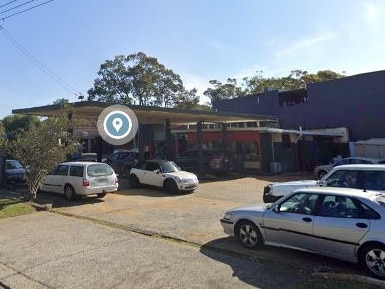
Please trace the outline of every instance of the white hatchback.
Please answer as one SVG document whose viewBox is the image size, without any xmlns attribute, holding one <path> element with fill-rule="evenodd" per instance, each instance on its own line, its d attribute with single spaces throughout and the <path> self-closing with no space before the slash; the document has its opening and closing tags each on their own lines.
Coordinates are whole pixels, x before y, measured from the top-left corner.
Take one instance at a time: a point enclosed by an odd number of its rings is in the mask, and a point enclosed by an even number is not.
<svg viewBox="0 0 385 289">
<path fill-rule="evenodd" d="M 41 188 L 42 191 L 45 191 L 64 194 L 68 200 L 73 200 L 79 195 L 89 195 L 96 194 L 98 198 L 103 198 L 107 193 L 117 191 L 118 187 L 118 181 L 117 176 L 112 168 L 108 164 L 95 162 L 65 162 L 57 165 L 46 177 Z"/>
</svg>

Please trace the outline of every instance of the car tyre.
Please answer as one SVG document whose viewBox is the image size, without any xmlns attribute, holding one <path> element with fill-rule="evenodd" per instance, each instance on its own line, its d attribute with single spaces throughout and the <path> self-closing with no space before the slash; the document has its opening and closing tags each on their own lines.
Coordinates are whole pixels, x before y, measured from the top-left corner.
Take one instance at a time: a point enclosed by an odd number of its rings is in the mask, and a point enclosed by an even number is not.
<svg viewBox="0 0 385 289">
<path fill-rule="evenodd" d="M 179 193 L 179 190 L 177 185 L 175 181 L 170 179 L 167 179 L 164 183 L 164 188 L 166 192 L 170 194 L 174 194 Z"/>
<path fill-rule="evenodd" d="M 140 184 L 139 180 L 136 175 L 130 175 L 129 179 L 129 183 L 131 188 L 137 188 L 141 185 Z"/>
<path fill-rule="evenodd" d="M 107 193 L 105 192 L 101 193 L 99 193 L 97 194 L 97 198 L 104 198 L 105 197 Z"/>
<path fill-rule="evenodd" d="M 381 244 L 370 244 L 362 249 L 360 256 L 360 264 L 365 268 L 369 275 L 379 279 L 385 280 L 385 246 Z"/>
<path fill-rule="evenodd" d="M 73 201 L 76 197 L 76 193 L 74 189 L 71 185 L 66 185 L 64 188 L 64 194 L 66 199 L 70 201 Z"/>
<path fill-rule="evenodd" d="M 236 235 L 239 240 L 246 248 L 253 249 L 258 248 L 258 247 L 262 246 L 263 242 L 262 236 L 259 229 L 258 228 L 255 224 L 249 221 L 242 221 L 237 224 L 236 229 Z"/>
</svg>

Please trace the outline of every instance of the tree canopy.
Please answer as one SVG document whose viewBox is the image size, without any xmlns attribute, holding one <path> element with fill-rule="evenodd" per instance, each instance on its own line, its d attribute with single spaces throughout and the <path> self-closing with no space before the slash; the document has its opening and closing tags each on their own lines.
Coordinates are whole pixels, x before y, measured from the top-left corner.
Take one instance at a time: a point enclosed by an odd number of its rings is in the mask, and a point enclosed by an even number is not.
<svg viewBox="0 0 385 289">
<path fill-rule="evenodd" d="M 95 100 L 110 103 L 117 103 L 125 105 L 137 104 L 147 106 L 156 106 L 171 107 L 189 109 L 209 109 L 210 104 L 206 105 L 199 104 L 200 99 L 196 88 L 188 90 L 184 87 L 183 82 L 180 76 L 160 63 L 156 58 L 147 56 L 144 52 L 127 55 L 118 55 L 112 60 L 106 60 L 100 67 L 98 75 L 94 82 L 94 86 L 88 90 L 88 100 Z M 234 78 L 228 78 L 225 84 L 217 80 L 210 80 L 209 83 L 212 87 L 207 88 L 202 94 L 210 99 L 211 104 L 216 101 L 225 99 L 229 99 L 262 92 L 266 89 L 289 90 L 304 88 L 306 84 L 340 78 L 346 75 L 329 70 L 322 70 L 315 73 L 311 73 L 301 70 L 292 70 L 288 76 L 280 77 L 264 77 L 262 71 L 257 71 L 254 75 L 244 78 L 239 81 Z M 58 103 L 63 103 L 66 99 L 57 100 Z"/>
<path fill-rule="evenodd" d="M 101 65 L 98 73 L 99 77 L 94 82 L 94 87 L 88 90 L 88 100 L 96 100 L 111 103 L 116 103 L 128 105 L 132 104 L 161 106 L 166 107 L 173 107 L 180 104 L 184 98 L 188 104 L 199 103 L 199 98 L 195 95 L 196 90 L 187 91 L 184 87 L 180 76 L 158 62 L 156 58 L 147 56 L 145 53 L 140 52 L 136 54 L 131 54 L 127 56 L 121 55 L 116 56 L 113 60 L 107 60 Z"/>
<path fill-rule="evenodd" d="M 344 74 L 341 74 L 328 70 L 319 71 L 315 74 L 308 73 L 307 71 L 297 70 L 292 70 L 288 76 L 276 78 L 274 77 L 263 77 L 263 71 L 257 71 L 255 75 L 250 77 L 245 77 L 242 84 L 237 83 L 236 79 L 227 79 L 227 83 L 223 84 L 216 80 L 211 80 L 210 83 L 215 88 L 208 88 L 204 93 L 211 101 L 212 103 L 218 100 L 236 98 L 251 94 L 255 94 L 263 92 L 265 89 L 288 90 L 303 88 L 308 84 L 311 83 L 336 79 L 344 77 Z"/>
<path fill-rule="evenodd" d="M 36 199 L 36 193 L 41 184 L 46 173 L 53 168 L 56 164 L 65 160 L 69 154 L 72 154 L 76 149 L 77 140 L 68 132 L 70 127 L 69 120 L 65 117 L 52 117 L 40 122 L 32 124 L 28 129 L 19 131 L 15 134 L 14 139 L 7 141 L 4 146 L 7 152 L 22 163 L 27 169 L 27 180 L 28 190 L 31 199 Z"/>
<path fill-rule="evenodd" d="M 17 134 L 22 131 L 27 130 L 33 125 L 40 123 L 38 117 L 34 116 L 16 115 L 10 115 L 5 117 L 4 117 L 2 121 L 7 139 L 14 139 L 16 135 Z"/>
</svg>

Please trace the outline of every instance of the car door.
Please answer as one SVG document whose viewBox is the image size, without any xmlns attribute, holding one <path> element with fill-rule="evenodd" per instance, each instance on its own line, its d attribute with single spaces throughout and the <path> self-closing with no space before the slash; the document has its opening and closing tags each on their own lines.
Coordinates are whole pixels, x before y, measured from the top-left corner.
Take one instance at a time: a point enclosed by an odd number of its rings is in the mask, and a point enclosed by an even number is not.
<svg viewBox="0 0 385 289">
<path fill-rule="evenodd" d="M 46 176 L 43 187 L 43 190 L 58 193 L 64 193 L 64 189 L 63 187 L 66 182 L 66 180 L 68 176 L 69 165 L 65 164 L 60 164 Z"/>
<path fill-rule="evenodd" d="M 300 248 L 308 250 L 312 250 L 313 238 L 313 229 L 314 217 L 313 212 L 318 198 L 318 194 L 303 193 L 299 193 L 293 195 L 265 212 L 263 222 L 263 226 L 265 233 L 265 240 L 274 244 Z"/>
<path fill-rule="evenodd" d="M 344 201 L 343 204 L 338 201 L 339 196 L 328 195 L 322 200 L 321 205 L 316 217 L 314 217 L 314 237 L 315 251 L 326 255 L 347 260 L 347 257 L 353 258 L 355 254 L 355 250 L 361 240 L 369 230 L 370 224 L 370 220 L 366 218 L 364 212 L 368 208 L 357 200 L 351 197 L 344 197 Z"/>
<path fill-rule="evenodd" d="M 158 185 L 157 178 L 158 180 L 159 171 L 159 167 L 157 162 L 147 161 L 149 162 L 146 162 L 141 173 L 140 180 L 140 182 L 144 184 L 157 186 Z"/>
</svg>

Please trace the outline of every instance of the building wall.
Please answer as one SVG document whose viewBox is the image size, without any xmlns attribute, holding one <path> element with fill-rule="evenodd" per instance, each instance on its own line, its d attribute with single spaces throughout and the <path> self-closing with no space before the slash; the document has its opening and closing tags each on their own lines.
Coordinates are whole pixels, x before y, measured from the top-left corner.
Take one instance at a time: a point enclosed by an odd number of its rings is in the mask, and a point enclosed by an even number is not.
<svg viewBox="0 0 385 289">
<path fill-rule="evenodd" d="M 385 71 L 377 71 L 324 82 L 309 84 L 305 90 L 301 90 L 289 92 L 268 91 L 261 94 L 234 99 L 229 100 L 219 101 L 213 104 L 213 108 L 218 111 L 222 111 L 242 113 L 249 113 L 261 115 L 271 115 L 278 116 L 280 120 L 280 124 L 282 128 L 298 129 L 301 125 L 302 129 L 340 127 L 340 126 L 349 128 L 349 133 L 351 141 L 364 140 L 371 138 L 385 138 L 385 131 L 383 128 L 385 124 L 384 109 L 385 111 Z M 302 103 L 294 105 L 282 105 L 282 98 L 286 94 L 297 95 L 301 96 L 306 95 L 306 101 Z"/>
</svg>

